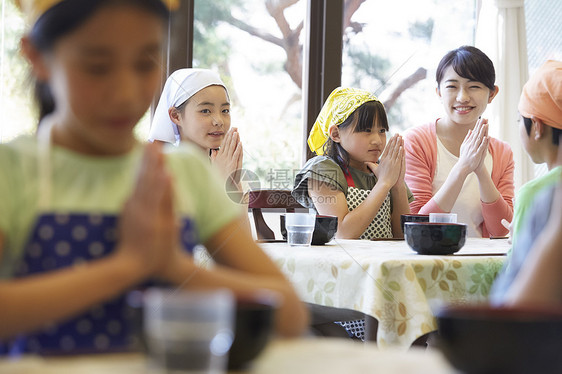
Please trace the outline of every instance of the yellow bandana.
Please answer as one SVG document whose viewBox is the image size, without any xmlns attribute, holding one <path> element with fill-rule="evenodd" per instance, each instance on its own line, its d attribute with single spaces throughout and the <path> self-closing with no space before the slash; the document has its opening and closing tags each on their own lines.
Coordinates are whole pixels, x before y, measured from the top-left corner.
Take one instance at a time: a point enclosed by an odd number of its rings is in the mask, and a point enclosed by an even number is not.
<svg viewBox="0 0 562 374">
<path fill-rule="evenodd" d="M 28 25 L 32 25 L 36 22 L 38 18 L 50 8 L 63 0 L 15 0 L 16 4 L 25 16 Z M 171 10 L 174 10 L 178 8 L 180 4 L 180 0 L 162 0 L 165 5 Z"/>
<path fill-rule="evenodd" d="M 308 139 L 308 144 L 311 150 L 319 155 L 323 154 L 323 146 L 329 136 L 329 129 L 331 125 L 339 125 L 345 121 L 357 108 L 367 102 L 374 101 L 379 101 L 377 97 L 368 91 L 354 88 L 345 88 L 339 87 L 334 89 L 327 99 L 310 132 Z"/>
</svg>

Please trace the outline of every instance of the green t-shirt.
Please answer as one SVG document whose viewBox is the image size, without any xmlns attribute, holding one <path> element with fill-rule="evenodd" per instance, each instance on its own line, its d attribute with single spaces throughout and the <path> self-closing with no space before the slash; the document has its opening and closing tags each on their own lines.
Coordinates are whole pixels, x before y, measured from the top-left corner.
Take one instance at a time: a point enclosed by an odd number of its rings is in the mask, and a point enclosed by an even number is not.
<svg viewBox="0 0 562 374">
<path fill-rule="evenodd" d="M 517 241 L 517 236 L 526 218 L 536 196 L 542 191 L 547 188 L 555 185 L 560 180 L 562 172 L 562 166 L 558 166 L 549 171 L 548 173 L 543 176 L 537 178 L 530 181 L 521 187 L 515 200 L 515 206 L 513 220 L 513 242 Z"/>
<path fill-rule="evenodd" d="M 61 147 L 53 146 L 49 157 L 51 165 L 51 193 L 46 211 L 65 213 L 94 213 L 116 215 L 120 213 L 125 202 L 132 192 L 136 182 L 136 174 L 140 164 L 143 149 L 140 145 L 126 155 L 115 157 L 93 157 L 82 155 Z M 45 191 L 44 186 L 40 185 L 38 157 L 42 157 L 38 150 L 36 138 L 31 136 L 23 136 L 9 143 L 0 145 L 0 232 L 4 235 L 3 251 L 0 255 L 0 278 L 10 276 L 15 263 L 21 256 L 39 211 L 38 204 L 40 193 Z M 194 223 L 201 243 L 205 242 L 222 227 L 232 221 L 242 213 L 241 207 L 232 202 L 225 192 L 224 185 L 211 167 L 207 158 L 197 149 L 189 145 L 183 145 L 179 147 L 165 147 L 167 165 L 174 179 L 175 207 L 178 216 L 191 218 Z"/>
</svg>

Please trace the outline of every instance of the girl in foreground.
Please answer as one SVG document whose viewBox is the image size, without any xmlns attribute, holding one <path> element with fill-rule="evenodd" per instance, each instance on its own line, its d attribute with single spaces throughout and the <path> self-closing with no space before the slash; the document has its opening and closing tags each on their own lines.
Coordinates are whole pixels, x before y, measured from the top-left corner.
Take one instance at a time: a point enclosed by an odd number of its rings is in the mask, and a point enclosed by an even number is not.
<svg viewBox="0 0 562 374">
<path fill-rule="evenodd" d="M 20 346 L 23 350 L 41 353 L 53 351 L 83 352 L 127 349 L 130 337 L 127 325 L 125 293 L 151 279 L 191 289 L 227 287 L 239 296 L 249 295 L 261 288 L 278 291 L 283 301 L 277 316 L 277 331 L 284 335 L 299 335 L 307 324 L 306 310 L 288 282 L 245 230 L 239 229 L 239 209 L 230 202 L 216 177 L 196 151 L 188 146 L 175 148 L 165 155 L 160 144 L 141 145 L 135 140 L 133 129 L 148 108 L 159 86 L 161 72 L 159 64 L 168 14 L 165 0 L 65 0 L 61 1 L 22 1 L 22 7 L 34 28 L 22 39 L 22 49 L 31 64 L 38 86 L 41 120 L 36 137 L 24 136 L 0 147 L 0 340 L 26 334 Z M 188 251 L 197 243 L 203 243 L 219 265 L 211 271 L 196 267 Z"/>
</svg>

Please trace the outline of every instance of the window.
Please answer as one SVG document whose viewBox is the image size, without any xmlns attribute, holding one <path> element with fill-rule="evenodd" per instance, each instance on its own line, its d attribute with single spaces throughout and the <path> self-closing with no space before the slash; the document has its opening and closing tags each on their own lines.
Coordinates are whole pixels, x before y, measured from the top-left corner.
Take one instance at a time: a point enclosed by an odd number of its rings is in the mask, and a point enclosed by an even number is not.
<svg viewBox="0 0 562 374">
<path fill-rule="evenodd" d="M 532 1 L 525 1 L 525 12 L 527 36 L 527 43 L 529 75 L 533 74 L 535 70 L 541 66 L 547 59 L 562 60 L 562 24 L 559 19 L 562 19 L 562 2 L 553 2 L 549 0 L 534 0 Z"/>
<path fill-rule="evenodd" d="M 7 142 L 20 135 L 33 133 L 37 126 L 38 115 L 33 97 L 33 83 L 29 75 L 29 65 L 20 53 L 19 45 L 21 37 L 25 30 L 25 24 L 21 13 L 15 6 L 13 1 L 2 0 L 0 7 L 1 28 L 0 33 L 0 111 L 1 115 L 0 124 L 0 143 Z M 150 124 L 149 110 L 134 130 L 140 140 L 147 140 Z"/>
<path fill-rule="evenodd" d="M 36 116 L 32 108 L 30 98 L 32 94 L 31 86 L 28 82 L 28 68 L 27 64 L 19 52 L 19 41 L 24 29 L 24 23 L 21 15 L 11 1 L 1 1 L 1 16 L 0 45 L 1 49 L 0 62 L 0 112 L 2 116 L 0 123 L 0 142 L 6 142 L 23 133 L 30 133 L 34 131 L 36 123 Z"/>
<path fill-rule="evenodd" d="M 384 103 L 388 113 L 391 132 L 402 132 L 409 127 L 422 124 L 438 117 L 442 110 L 440 102 L 436 94 L 435 70 L 441 58 L 446 52 L 462 45 L 474 43 L 475 13 L 475 5 L 473 1 L 416 0 L 407 0 L 395 2 L 383 2 L 375 0 L 365 0 L 346 25 L 344 20 L 344 43 L 342 77 L 342 85 L 358 87 L 375 93 Z"/>
<path fill-rule="evenodd" d="M 194 9 L 193 67 L 209 68 L 218 71 L 228 87 L 232 103 L 232 126 L 238 127 L 244 148 L 244 168 L 251 170 L 259 176 L 264 188 L 291 188 L 293 183 L 293 172 L 301 166 L 299 160 L 302 141 L 302 104 L 301 97 L 302 71 L 302 46 L 301 37 L 305 15 L 305 1 L 281 2 L 271 2 L 268 9 L 265 2 L 260 0 L 242 1 L 217 1 L 195 0 Z"/>
<path fill-rule="evenodd" d="M 245 168 L 255 171 L 263 182 L 263 187 L 288 187 L 294 171 L 300 168 L 305 135 L 303 128 L 303 111 L 302 88 L 308 83 L 302 81 L 306 9 L 308 3 L 334 6 L 337 0 L 299 0 L 277 1 L 253 0 L 193 0 L 195 13 L 193 45 L 193 66 L 211 68 L 219 72 L 229 88 L 233 100 L 232 124 L 240 129 L 245 149 Z M 340 0 L 350 12 L 342 15 L 344 27 L 341 85 L 355 86 L 375 92 L 387 106 L 392 132 L 399 132 L 437 117 L 443 111 L 435 92 L 434 71 L 444 53 L 461 45 L 474 43 L 475 21 L 479 0 L 450 1 L 446 0 L 405 0 L 394 2 L 375 0 Z M 34 131 L 36 122 L 31 86 L 28 82 L 28 66 L 19 53 L 19 39 L 24 29 L 23 21 L 12 0 L 3 0 L 1 4 L 0 77 L 0 142 L 6 142 L 20 134 Z M 562 25 L 558 21 L 562 16 L 562 3 L 548 0 L 525 1 L 530 74 L 548 58 L 562 59 Z M 147 114 L 136 129 L 139 140 L 147 139 L 150 118 Z M 325 76 L 341 76 L 338 68 L 321 72 Z M 328 22 L 327 29 L 332 31 L 334 23 Z"/>
<path fill-rule="evenodd" d="M 552 2 L 548 0 L 535 0 L 533 1 L 525 1 L 525 13 L 527 44 L 529 76 L 531 75 L 546 61 L 550 59 L 562 61 L 562 25 L 559 20 L 562 18 L 562 2 Z M 547 164 L 533 164 L 534 177 L 542 176 L 548 172 Z"/>
</svg>

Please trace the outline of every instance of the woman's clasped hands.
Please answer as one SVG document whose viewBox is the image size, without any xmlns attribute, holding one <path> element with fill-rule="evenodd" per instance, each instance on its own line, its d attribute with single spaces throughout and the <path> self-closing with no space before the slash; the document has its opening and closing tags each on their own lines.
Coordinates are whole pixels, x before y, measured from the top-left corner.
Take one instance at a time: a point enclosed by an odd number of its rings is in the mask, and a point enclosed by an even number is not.
<svg viewBox="0 0 562 374">
<path fill-rule="evenodd" d="M 459 157 L 459 163 L 463 170 L 467 175 L 474 171 L 478 175 L 487 172 L 484 161 L 486 157 L 489 144 L 488 127 L 488 120 L 482 118 L 477 121 L 475 128 L 473 130 L 469 130 L 460 148 Z"/>
</svg>

